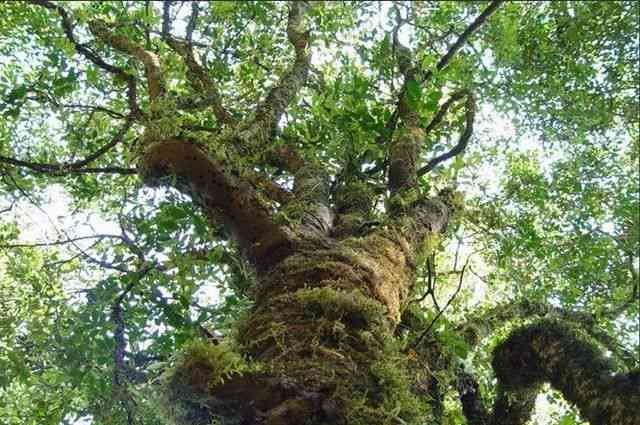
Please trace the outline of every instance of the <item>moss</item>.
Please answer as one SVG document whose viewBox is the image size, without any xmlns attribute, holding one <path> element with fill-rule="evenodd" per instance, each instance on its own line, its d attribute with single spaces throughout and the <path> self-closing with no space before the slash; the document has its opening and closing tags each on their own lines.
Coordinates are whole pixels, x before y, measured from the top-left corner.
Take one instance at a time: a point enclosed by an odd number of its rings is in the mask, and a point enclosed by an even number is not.
<svg viewBox="0 0 640 425">
<path fill-rule="evenodd" d="M 323 317 L 329 320 L 345 320 L 350 326 L 363 328 L 365 323 L 369 324 L 374 323 L 380 324 L 380 320 L 384 315 L 384 307 L 378 302 L 361 294 L 359 291 L 343 292 L 324 287 L 298 291 L 295 294 L 295 298 L 303 307 L 308 314 L 316 311 Z"/>
<path fill-rule="evenodd" d="M 359 290 L 366 296 L 382 303 L 387 309 L 387 316 L 394 322 L 399 321 L 400 307 L 407 295 L 411 280 L 411 271 L 407 266 L 413 263 L 413 257 L 407 244 L 402 242 L 402 237 L 394 234 L 393 230 L 381 229 L 364 237 L 351 237 L 343 240 L 328 249 L 317 249 L 290 256 L 267 275 L 263 277 L 257 290 L 257 302 L 281 294 L 305 288 L 316 287 L 329 287 L 344 291 Z"/>
<path fill-rule="evenodd" d="M 414 188 L 410 188 L 402 191 L 391 196 L 387 201 L 386 210 L 396 212 L 394 213 L 406 212 L 412 207 L 421 199 L 421 195 L 418 189 Z"/>
<path fill-rule="evenodd" d="M 338 186 L 335 193 L 335 197 L 336 207 L 339 213 L 348 212 L 356 212 L 362 215 L 367 215 L 373 207 L 373 201 L 375 198 L 375 194 L 371 185 L 365 181 L 353 180 L 345 184 Z"/>
<path fill-rule="evenodd" d="M 172 423 L 179 425 L 207 425 L 216 417 L 209 411 L 210 389 L 236 376 L 257 371 L 257 366 L 248 363 L 226 343 L 215 345 L 203 340 L 194 340 L 186 343 L 181 352 L 175 356 L 172 367 L 165 371 L 161 378 L 161 387 L 162 401 L 161 406 Z M 233 424 L 232 420 L 224 423 Z"/>
<path fill-rule="evenodd" d="M 342 291 L 327 287 L 302 289 L 295 292 L 280 295 L 255 311 L 239 332 L 241 341 L 248 352 L 260 361 L 264 372 L 296 384 L 307 391 L 321 394 L 334 408 L 336 417 L 330 423 L 361 424 L 397 424 L 399 419 L 409 424 L 424 415 L 425 409 L 416 395 L 412 394 L 406 356 L 402 355 L 396 339 L 392 336 L 384 305 L 357 290 Z"/>
</svg>

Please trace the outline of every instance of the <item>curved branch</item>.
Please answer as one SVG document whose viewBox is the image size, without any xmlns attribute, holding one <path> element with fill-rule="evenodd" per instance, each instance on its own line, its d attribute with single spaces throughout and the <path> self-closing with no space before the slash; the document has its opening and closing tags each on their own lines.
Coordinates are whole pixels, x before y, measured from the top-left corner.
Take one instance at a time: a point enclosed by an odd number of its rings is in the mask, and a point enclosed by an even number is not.
<svg viewBox="0 0 640 425">
<path fill-rule="evenodd" d="M 511 392 L 507 392 L 499 384 L 493 409 L 490 413 L 484 405 L 479 385 L 474 376 L 464 371 L 458 371 L 456 385 L 463 412 L 469 425 L 524 425 L 530 418 L 534 408 L 539 386 Z"/>
<path fill-rule="evenodd" d="M 548 382 L 555 389 L 561 392 L 565 399 L 577 407 L 582 417 L 594 425 L 636 425 L 640 419 L 636 406 L 640 403 L 640 370 L 627 373 L 616 373 L 611 363 L 593 346 L 567 325 L 553 320 L 543 320 L 516 330 L 494 349 L 492 363 L 498 382 L 498 392 L 490 413 L 484 406 L 477 381 L 470 373 L 459 371 L 457 387 L 464 414 L 470 425 L 524 425 L 531 417 L 537 395 L 543 383 Z"/>
<path fill-rule="evenodd" d="M 578 408 L 580 415 L 594 425 L 636 425 L 640 420 L 637 407 L 640 402 L 640 370 L 627 373 L 616 373 L 611 363 L 593 346 L 568 326 L 553 320 L 543 320 L 516 330 L 494 349 L 492 363 L 500 390 L 489 421 L 484 423 L 495 425 L 523 425 L 530 417 L 533 407 L 533 401 L 542 383 L 548 382 L 555 389 L 561 392 L 564 398 Z"/>
<path fill-rule="evenodd" d="M 543 303 L 529 300 L 524 300 L 520 302 L 511 302 L 497 305 L 479 316 L 474 317 L 457 329 L 462 334 L 470 345 L 477 345 L 479 341 L 493 333 L 497 328 L 518 317 L 534 317 L 542 319 L 553 319 L 575 324 L 609 351 L 626 367 L 631 369 L 640 365 L 633 354 L 620 347 L 619 343 L 604 330 L 599 327 L 597 318 L 587 312 L 573 311 L 558 307 L 554 307 Z"/>
<path fill-rule="evenodd" d="M 169 184 L 192 196 L 197 203 L 202 207 L 212 221 L 224 224 L 239 244 L 241 250 L 247 259 L 262 271 L 290 253 L 289 236 L 283 227 L 274 222 L 270 206 L 264 202 L 245 178 L 223 161 L 213 157 L 195 144 L 187 140 L 169 139 L 148 145 L 143 155 L 142 176 L 146 183 L 152 185 Z"/>
<path fill-rule="evenodd" d="M 417 175 L 421 176 L 433 170 L 437 165 L 454 157 L 460 154 L 465 150 L 473 132 L 473 126 L 475 118 L 476 106 L 474 97 L 469 91 L 458 95 L 459 97 L 455 99 L 455 95 L 445 103 L 427 127 L 429 132 L 438 125 L 452 102 L 465 95 L 467 96 L 465 118 L 465 127 L 456 145 L 449 151 L 432 159 L 424 166 L 417 171 Z"/>
<path fill-rule="evenodd" d="M 96 20 L 89 23 L 89 28 L 94 35 L 108 45 L 121 52 L 129 55 L 137 59 L 144 64 L 146 77 L 147 78 L 149 95 L 152 100 L 162 96 L 166 91 L 166 87 L 161 70 L 159 57 L 156 54 L 145 49 L 124 36 L 120 36 L 113 33 L 105 22 Z"/>
</svg>

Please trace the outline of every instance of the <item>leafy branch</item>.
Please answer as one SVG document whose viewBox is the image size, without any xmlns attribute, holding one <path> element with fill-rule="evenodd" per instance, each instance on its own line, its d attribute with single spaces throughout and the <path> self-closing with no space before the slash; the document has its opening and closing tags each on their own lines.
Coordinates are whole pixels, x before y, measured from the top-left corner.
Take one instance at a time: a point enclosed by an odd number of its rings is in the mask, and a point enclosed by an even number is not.
<svg viewBox="0 0 640 425">
<path fill-rule="evenodd" d="M 111 142 L 109 142 L 93 153 L 81 160 L 64 164 L 30 162 L 0 155 L 0 163 L 4 163 L 19 167 L 25 168 L 38 173 L 60 176 L 71 174 L 105 173 L 129 175 L 138 173 L 136 169 L 115 166 L 109 167 L 85 167 L 101 157 L 123 141 L 126 134 L 133 124 L 133 117 L 130 115 Z"/>
</svg>

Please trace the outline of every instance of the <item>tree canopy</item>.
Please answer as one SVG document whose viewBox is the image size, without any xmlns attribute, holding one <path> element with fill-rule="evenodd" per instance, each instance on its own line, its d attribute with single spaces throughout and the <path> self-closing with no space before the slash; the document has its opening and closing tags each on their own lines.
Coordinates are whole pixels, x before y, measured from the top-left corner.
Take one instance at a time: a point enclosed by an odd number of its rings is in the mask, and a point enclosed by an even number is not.
<svg viewBox="0 0 640 425">
<path fill-rule="evenodd" d="M 58 1 L 35 0 L 0 4 L 0 424 L 163 424 L 169 416 L 161 387 L 178 382 L 181 361 L 191 355 L 216 359 L 215 370 L 203 388 L 221 387 L 218 398 L 232 397 L 235 376 L 274 370 L 249 362 L 264 355 L 263 339 L 279 322 L 260 309 L 265 301 L 294 327 L 307 312 L 287 309 L 297 303 L 322 318 L 359 316 L 346 324 L 332 319 L 332 331 L 353 339 L 360 320 L 388 330 L 367 333 L 384 358 L 408 364 L 401 378 L 373 361 L 368 367 L 381 394 L 379 423 L 446 424 L 615 424 L 604 386 L 640 399 L 640 205 L 639 4 L 633 1 L 469 2 Z M 360 266 L 339 273 L 373 275 L 382 282 L 365 301 L 324 267 L 318 246 L 331 250 L 330 269 L 351 262 Z M 284 417 L 297 409 L 322 412 L 324 423 L 339 423 L 337 406 L 311 406 L 311 396 L 270 407 L 266 424 L 289 424 Z M 362 355 L 318 341 L 318 357 L 341 365 L 344 357 Z M 291 270 L 308 266 L 286 261 L 303 251 L 315 275 L 292 277 Z M 410 265 L 396 274 L 390 237 L 409 251 L 396 254 Z M 348 411 L 363 423 L 372 402 L 368 400 Z M 237 423 L 214 417 L 182 419 L 186 423 Z M 273 276 L 284 263 L 288 270 L 283 284 Z M 310 287 L 322 275 L 331 289 Z M 411 383 L 405 392 L 393 393 L 407 378 Z M 627 411 L 618 423 L 635 424 Z M 614 374 L 619 381 L 598 381 Z M 387 331 L 393 342 L 380 342 Z"/>
</svg>

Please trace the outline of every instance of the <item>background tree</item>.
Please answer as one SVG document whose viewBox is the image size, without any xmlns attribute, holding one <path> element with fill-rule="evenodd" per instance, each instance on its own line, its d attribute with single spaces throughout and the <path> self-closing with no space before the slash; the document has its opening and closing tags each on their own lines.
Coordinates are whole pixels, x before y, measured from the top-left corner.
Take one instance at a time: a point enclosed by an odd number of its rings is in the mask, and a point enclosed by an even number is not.
<svg viewBox="0 0 640 425">
<path fill-rule="evenodd" d="M 0 412 L 6 424 L 90 423 L 103 424 L 526 424 L 541 391 L 570 403 L 545 422 L 637 425 L 640 381 L 638 366 L 638 155 L 638 5 L 634 2 L 147 2 L 33 2 L 3 2 L 0 11 L 0 131 L 1 293 Z M 40 228 L 29 227 L 28 214 L 40 218 Z"/>
</svg>

